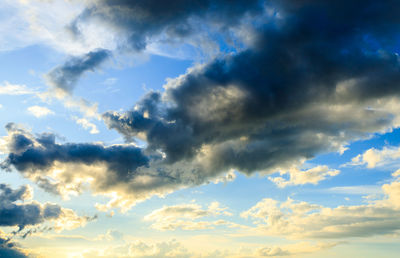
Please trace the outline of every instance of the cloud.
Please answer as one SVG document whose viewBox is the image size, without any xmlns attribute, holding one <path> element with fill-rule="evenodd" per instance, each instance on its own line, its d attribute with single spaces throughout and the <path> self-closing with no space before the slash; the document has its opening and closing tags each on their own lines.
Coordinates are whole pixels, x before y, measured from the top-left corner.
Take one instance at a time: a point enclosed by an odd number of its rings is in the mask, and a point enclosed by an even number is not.
<svg viewBox="0 0 400 258">
<path fill-rule="evenodd" d="M 22 258 L 29 257 L 19 249 L 15 243 L 10 240 L 10 239 L 5 237 L 3 232 L 1 230 L 0 233 L 0 257 L 17 258 Z"/>
<path fill-rule="evenodd" d="M 29 95 L 36 94 L 38 93 L 34 90 L 29 88 L 25 85 L 16 84 L 12 84 L 6 81 L 4 81 L 0 86 L 0 95 Z"/>
<path fill-rule="evenodd" d="M 45 76 L 49 84 L 55 89 L 57 93 L 62 94 L 71 94 L 77 82 L 82 75 L 89 71 L 92 71 L 100 65 L 106 60 L 110 57 L 110 51 L 103 49 L 97 49 L 86 54 L 78 57 L 72 57 L 66 62 L 62 65 L 54 68 Z"/>
<path fill-rule="evenodd" d="M 35 201 L 25 202 L 33 197 L 32 189 L 26 185 L 14 190 L 9 186 L 5 184 L 0 184 L 0 226 L 7 227 L 17 226 L 19 228 L 18 232 L 22 231 L 26 227 L 36 226 L 49 221 L 53 223 L 53 227 L 57 232 L 66 229 L 73 229 L 84 225 L 91 220 L 89 217 L 81 217 L 76 214 L 72 210 L 63 208 L 56 204 L 49 203 L 41 204 Z M 23 235 L 31 234 L 30 229 Z M 38 230 L 33 229 L 34 233 Z"/>
<path fill-rule="evenodd" d="M 198 169 L 200 176 L 197 182 L 203 182 L 221 173 L 234 169 L 246 174 L 257 172 L 269 173 L 286 169 L 322 153 L 342 150 L 348 142 L 365 138 L 376 132 L 386 132 L 398 126 L 398 112 L 386 103 L 399 100 L 399 64 L 397 54 L 390 48 L 394 44 L 392 20 L 382 13 L 394 14 L 390 5 L 383 4 L 379 10 L 368 13 L 374 1 L 361 2 L 357 6 L 344 1 L 322 1 L 317 4 L 308 1 L 297 4 L 290 1 L 276 2 L 272 1 L 278 15 L 254 30 L 252 44 L 245 50 L 217 58 L 206 64 L 189 69 L 187 73 L 167 82 L 164 93 L 150 92 L 128 112 L 120 113 L 111 110 L 102 116 L 110 129 L 115 129 L 129 140 L 138 138 L 147 142 L 146 151 L 162 153 L 164 167 L 183 165 L 188 170 Z M 382 33 L 376 28 L 387 25 L 389 31 Z M 312 25 L 321 19 L 325 22 L 320 27 Z M 365 23 L 364 12 L 374 23 Z M 381 43 L 378 48 L 371 43 L 372 39 Z M 360 11 L 354 14 L 354 6 Z M 370 40 L 365 39 L 365 34 L 369 35 Z"/>
<path fill-rule="evenodd" d="M 48 108 L 35 105 L 35 106 L 28 107 L 27 111 L 36 117 L 41 118 L 39 117 L 44 117 L 48 115 L 54 114 L 54 112 L 49 109 Z"/>
<path fill-rule="evenodd" d="M 398 175 L 394 174 L 393 182 L 382 185 L 382 189 L 385 194 L 384 198 L 376 200 L 366 205 L 344 206 L 340 206 L 332 208 L 305 202 L 296 201 L 289 198 L 284 202 L 280 202 L 269 198 L 265 198 L 249 209 L 240 214 L 243 217 L 252 219 L 256 226 L 254 229 L 261 234 L 272 236 L 285 236 L 289 238 L 312 239 L 362 237 L 368 237 L 376 235 L 389 235 L 399 232 L 400 228 L 400 183 Z"/>
<path fill-rule="evenodd" d="M 185 204 L 170 206 L 164 206 L 160 209 L 155 210 L 149 214 L 144 217 L 144 221 L 154 221 L 151 227 L 158 230 L 174 230 L 178 229 L 187 230 L 198 230 L 214 228 L 214 226 L 223 225 L 234 227 L 239 226 L 234 223 L 223 220 L 216 220 L 212 221 L 206 220 L 199 221 L 198 219 L 205 217 L 222 215 L 227 216 L 233 216 L 230 212 L 226 211 L 228 208 L 221 208 L 219 202 L 213 202 L 207 209 L 203 209 L 200 205 L 193 203 L 189 204 Z"/>
<path fill-rule="evenodd" d="M 13 166 L 25 175 L 35 169 L 35 177 L 41 173 L 49 176 L 61 168 L 61 175 L 53 176 L 59 184 L 73 192 L 71 182 L 77 183 L 81 191 L 85 177 L 92 179 L 88 184 L 98 192 L 109 194 L 114 200 L 107 206 L 97 206 L 102 209 L 130 204 L 156 194 L 162 195 L 178 189 L 207 183 L 232 170 L 250 175 L 259 172 L 265 174 L 286 170 L 322 153 L 342 150 L 347 143 L 368 137 L 377 132 L 382 133 L 400 126 L 399 105 L 399 59 L 396 52 L 398 28 L 398 5 L 390 1 L 377 5 L 376 1 L 311 1 L 294 2 L 290 1 L 234 1 L 196 2 L 172 1 L 166 9 L 159 1 L 134 2 L 102 0 L 91 2 L 69 27 L 76 37 L 85 37 L 85 27 L 94 22 L 126 36 L 123 46 L 141 52 L 153 38 L 164 33 L 183 40 L 190 37 L 195 26 L 191 23 L 206 20 L 220 29 L 236 20 L 250 19 L 252 28 L 247 30 L 245 46 L 229 54 L 220 55 L 205 63 L 191 68 L 184 74 L 167 82 L 164 92 L 150 92 L 129 111 L 122 113 L 111 111 L 104 114 L 103 118 L 109 128 L 115 129 L 129 141 L 137 139 L 146 141 L 145 147 L 137 151 L 145 162 L 133 165 L 128 170 L 110 169 L 109 162 L 99 157 L 84 160 L 69 154 L 69 148 L 83 145 L 77 144 L 40 144 L 41 139 L 31 140 L 33 144 L 28 146 L 28 153 L 42 153 L 44 160 L 32 159 L 26 164 L 23 148 L 9 154 L 4 166 Z M 78 78 L 101 63 L 105 57 L 102 49 L 72 60 L 48 73 L 51 81 L 62 91 L 71 92 Z M 252 20 L 260 10 L 273 10 L 268 19 Z M 70 176 L 77 165 L 82 171 L 99 170 L 99 176 L 87 171 L 78 176 Z M 97 147 L 87 144 L 91 148 L 115 149 L 118 147 Z M 105 178 L 113 180 L 104 184 Z M 132 160 L 138 157 L 133 153 Z M 126 145 L 117 148 L 125 149 Z"/>
<path fill-rule="evenodd" d="M 228 250 L 222 248 L 218 249 L 201 248 L 196 250 L 190 249 L 188 244 L 174 239 L 169 241 L 159 242 L 137 240 L 124 245 L 93 249 L 80 253 L 85 257 L 141 257 L 145 258 L 156 257 L 181 257 L 204 258 L 227 258 L 250 257 L 268 257 L 293 256 L 319 252 L 333 247 L 341 243 L 339 242 L 312 242 L 304 241 L 291 244 L 263 246 L 262 245 L 254 246 L 248 246 L 244 243 L 242 243 L 237 247 L 233 246 Z M 206 235 L 205 237 L 211 238 L 216 236 Z"/>
<path fill-rule="evenodd" d="M 268 257 L 287 256 L 291 256 L 304 254 L 317 252 L 322 250 L 331 248 L 337 245 L 339 243 L 324 243 L 322 242 L 314 244 L 309 242 L 297 242 L 299 243 L 285 245 L 281 246 L 269 246 L 261 248 L 259 248 L 256 252 L 256 254 L 260 257 Z"/>
<path fill-rule="evenodd" d="M 181 39 L 186 39 L 194 37 L 198 34 L 210 36 L 213 30 L 223 31 L 233 27 L 239 23 L 247 15 L 254 15 L 262 13 L 263 7 L 262 1 L 254 0 L 249 1 L 237 0 L 228 2 L 224 0 L 210 1 L 195 1 L 190 3 L 179 0 L 170 1 L 168 4 L 153 0 L 144 2 L 130 1 L 119 1 L 101 0 L 99 1 L 89 1 L 88 5 L 76 19 L 70 23 L 69 29 L 75 37 L 84 40 L 90 32 L 89 28 L 94 25 L 100 25 L 113 31 L 115 36 L 119 39 L 117 43 L 120 49 L 121 48 L 137 51 L 145 50 L 149 43 L 158 42 L 175 42 L 180 43 Z M 205 37 L 199 37 L 203 42 Z"/>
<path fill-rule="evenodd" d="M 138 200 L 148 199 L 150 193 L 155 194 L 159 189 L 165 187 L 162 180 L 171 180 L 167 177 L 164 179 L 157 177 L 150 173 L 142 172 L 139 168 L 145 169 L 149 161 L 140 148 L 130 144 L 105 146 L 99 143 L 73 143 L 59 144 L 55 142 L 55 134 L 42 134 L 36 137 L 13 124 L 7 124 L 9 134 L 4 140 L 8 150 L 8 156 L 1 164 L 3 169 L 10 169 L 14 167 L 26 177 L 32 180 L 45 190 L 67 196 L 71 194 L 78 194 L 90 185 L 94 193 L 116 193 L 124 195 L 124 200 L 114 200 L 123 208 L 128 208 Z M 81 173 L 76 173 L 77 169 Z"/>
<path fill-rule="evenodd" d="M 280 175 L 289 174 L 289 180 L 282 177 L 268 177 L 268 179 L 275 183 L 278 187 L 283 188 L 287 186 L 296 185 L 313 184 L 317 184 L 321 181 L 327 179 L 325 178 L 338 175 L 341 172 L 338 170 L 330 169 L 326 165 L 322 166 L 317 166 L 313 168 L 303 171 L 296 167 L 292 167 L 287 171 L 280 171 Z"/>
<path fill-rule="evenodd" d="M 334 193 L 342 194 L 359 195 L 379 195 L 383 193 L 381 187 L 374 185 L 362 185 L 358 186 L 345 186 L 333 187 L 326 190 L 327 192 Z"/>
<path fill-rule="evenodd" d="M 95 134 L 99 133 L 99 130 L 98 130 L 96 125 L 90 122 L 85 118 L 75 118 L 76 123 L 82 126 L 84 129 L 89 130 L 91 134 Z"/>
<path fill-rule="evenodd" d="M 169 167 L 159 164 L 159 155 L 148 154 L 142 149 L 132 144 L 124 144 L 105 146 L 100 143 L 68 143 L 62 144 L 56 143 L 55 134 L 45 133 L 35 136 L 15 124 L 10 123 L 6 127 L 8 134 L 3 140 L 3 151 L 9 154 L 1 164 L 2 169 L 10 170 L 14 168 L 25 176 L 38 184 L 38 186 L 51 193 L 59 194 L 67 198 L 71 195 L 76 195 L 81 193 L 86 189 L 90 188 L 94 194 L 102 194 L 111 197 L 110 203 L 95 205 L 98 209 L 103 211 L 117 207 L 124 211 L 128 210 L 131 206 L 154 195 L 162 196 L 176 189 L 196 184 L 204 183 L 203 176 L 196 171 L 183 169 L 185 164 L 174 165 Z M 216 178 L 217 181 L 225 182 L 233 178 L 231 172 Z"/>
<path fill-rule="evenodd" d="M 390 146 L 385 146 L 380 150 L 373 148 L 367 150 L 362 154 L 357 155 L 356 157 L 352 158 L 351 162 L 345 164 L 344 166 L 365 166 L 370 169 L 377 167 L 389 166 L 390 165 L 395 165 L 400 158 L 400 147 Z"/>
</svg>

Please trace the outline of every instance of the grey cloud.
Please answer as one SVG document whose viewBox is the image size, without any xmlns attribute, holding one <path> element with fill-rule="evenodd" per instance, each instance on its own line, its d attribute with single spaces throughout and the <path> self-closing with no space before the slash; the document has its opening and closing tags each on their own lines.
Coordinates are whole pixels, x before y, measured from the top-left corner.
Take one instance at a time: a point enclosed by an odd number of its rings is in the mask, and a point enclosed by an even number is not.
<svg viewBox="0 0 400 258">
<path fill-rule="evenodd" d="M 97 49 L 86 54 L 78 57 L 72 57 L 62 65 L 56 67 L 49 72 L 46 77 L 50 85 L 56 89 L 64 93 L 71 93 L 75 87 L 77 82 L 82 75 L 88 71 L 92 71 L 100 65 L 111 56 L 110 51 L 103 49 Z"/>
<path fill-rule="evenodd" d="M 107 0 L 93 0 L 89 6 L 70 24 L 69 30 L 77 39 L 81 35 L 80 26 L 84 26 L 84 24 L 96 20 L 101 24 L 108 24 L 113 30 L 120 31 L 124 34 L 126 39 L 121 45 L 122 48 L 126 48 L 138 51 L 145 49 L 150 38 L 164 33 L 171 40 L 178 38 L 187 38 L 205 27 L 207 32 L 218 27 L 222 32 L 224 28 L 231 27 L 238 23 L 247 14 L 257 14 L 262 13 L 264 1 L 256 0 L 235 0 L 231 1 L 223 0 L 196 0 L 192 1 L 176 0 L 166 2 L 154 0 L 145 1 Z"/>
<path fill-rule="evenodd" d="M 372 133 L 390 128 L 393 124 L 394 113 L 384 109 L 379 102 L 387 98 L 398 97 L 400 92 L 399 58 L 393 49 L 400 20 L 394 13 L 399 7 L 395 4 L 380 3 L 377 10 L 375 1 L 354 1 L 350 4 L 346 1 L 321 1 L 317 3 L 310 1 L 284 1 L 274 4 L 280 17 L 267 22 L 257 30 L 253 45 L 247 50 L 216 59 L 201 67 L 196 68 L 168 83 L 165 93 L 152 92 L 145 96 L 134 109 L 123 114 L 108 112 L 102 116 L 109 127 L 115 129 L 127 138 L 144 136 L 148 143 L 148 150 L 160 150 L 166 153 L 166 164 L 195 159 L 201 155 L 204 146 L 211 146 L 210 162 L 215 173 L 232 168 L 248 173 L 283 166 L 303 158 L 309 159 L 320 153 L 337 150 L 339 146 L 349 141 L 365 137 Z"/>
<path fill-rule="evenodd" d="M 0 236 L 0 257 L 17 258 L 22 258 L 29 257 L 23 253 L 16 248 L 16 244 L 10 241 L 10 239 L 7 239 Z"/>
<path fill-rule="evenodd" d="M 35 139 L 17 131 L 11 132 L 10 153 L 2 165 L 6 168 L 12 166 L 27 175 L 32 168 L 37 171 L 49 169 L 55 162 L 91 164 L 102 163 L 108 167 L 107 175 L 96 176 L 97 189 L 106 189 L 111 185 L 123 192 L 151 194 L 170 191 L 177 188 L 201 184 L 233 168 L 249 175 L 257 171 L 270 172 L 322 153 L 339 150 L 343 144 L 395 127 L 399 110 L 388 105 L 391 101 L 398 104 L 400 89 L 399 59 L 396 52 L 400 19 L 398 15 L 400 7 L 396 1 L 311 1 L 270 1 L 267 6 L 276 13 L 262 23 L 253 23 L 252 39 L 247 49 L 211 60 L 206 64 L 194 68 L 178 78 L 168 81 L 165 92 L 150 92 L 131 110 L 122 114 L 110 111 L 102 115 L 108 127 L 116 130 L 128 140 L 140 138 L 148 143 L 143 150 L 132 147 L 113 146 L 109 147 L 91 144 L 57 144 L 40 136 Z M 96 17 L 109 23 L 132 39 L 133 48 L 142 49 L 146 44 L 146 38 L 178 25 L 186 26 L 185 22 L 195 17 L 208 18 L 214 23 L 230 21 L 257 10 L 261 2 L 223 1 L 168 1 L 168 9 L 158 1 L 95 1 L 78 19 L 84 20 Z M 43 186 L 50 187 L 51 183 L 41 180 Z"/>
<path fill-rule="evenodd" d="M 24 201 L 29 193 L 27 186 L 22 186 L 18 189 L 14 190 L 7 185 L 3 184 L 0 184 L 0 202 L 1 206 L 0 211 L 0 226 L 17 226 L 21 229 L 28 225 L 35 225 L 43 222 L 48 219 L 54 219 L 58 218 L 61 214 L 61 207 L 57 205 L 48 203 L 43 206 L 36 202 L 20 204 L 14 202 L 20 201 Z"/>
<path fill-rule="evenodd" d="M 54 162 L 69 163 L 80 163 L 89 165 L 97 163 L 105 163 L 111 174 L 104 180 L 103 185 L 112 184 L 129 179 L 138 167 L 147 165 L 149 159 L 142 153 L 141 149 L 131 145 L 127 146 L 116 145 L 107 147 L 100 144 L 82 143 L 78 144 L 68 143 L 63 145 L 55 143 L 55 135 L 51 134 L 44 134 L 40 135 L 36 138 L 28 133 L 17 129 L 15 125 L 8 125 L 9 133 L 11 137 L 8 145 L 11 146 L 9 155 L 1 164 L 2 169 L 10 169 L 13 165 L 16 169 L 29 173 L 32 169 L 43 170 L 50 168 Z M 42 178 L 38 185 L 43 185 L 45 189 L 51 187 L 51 183 Z"/>
</svg>

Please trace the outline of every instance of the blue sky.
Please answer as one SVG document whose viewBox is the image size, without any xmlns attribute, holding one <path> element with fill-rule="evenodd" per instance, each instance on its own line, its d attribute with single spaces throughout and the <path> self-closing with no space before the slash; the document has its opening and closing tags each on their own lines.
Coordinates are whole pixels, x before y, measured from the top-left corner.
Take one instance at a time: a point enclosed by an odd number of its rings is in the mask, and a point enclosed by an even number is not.
<svg viewBox="0 0 400 258">
<path fill-rule="evenodd" d="M 400 6 L 397 2 L 351 1 L 268 1 L 172 1 L 168 4 L 160 1 L 60 0 L 5 0 L 0 6 L 0 30 L 4 36 L 0 43 L 0 219 L 0 257 L 378 257 L 397 257 L 400 225 L 400 104 L 398 43 L 400 20 L 397 15 Z"/>
</svg>

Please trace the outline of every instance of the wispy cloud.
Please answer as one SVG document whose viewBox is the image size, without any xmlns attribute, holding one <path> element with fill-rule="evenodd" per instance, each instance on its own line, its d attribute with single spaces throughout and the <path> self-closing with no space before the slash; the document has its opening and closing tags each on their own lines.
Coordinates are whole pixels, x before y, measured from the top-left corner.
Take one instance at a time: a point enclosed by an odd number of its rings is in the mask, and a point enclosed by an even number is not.
<svg viewBox="0 0 400 258">
<path fill-rule="evenodd" d="M 22 84 L 12 84 L 6 81 L 5 81 L 1 84 L 0 85 L 0 95 L 29 95 L 36 94 L 39 92 L 34 89 L 32 89 Z"/>
</svg>

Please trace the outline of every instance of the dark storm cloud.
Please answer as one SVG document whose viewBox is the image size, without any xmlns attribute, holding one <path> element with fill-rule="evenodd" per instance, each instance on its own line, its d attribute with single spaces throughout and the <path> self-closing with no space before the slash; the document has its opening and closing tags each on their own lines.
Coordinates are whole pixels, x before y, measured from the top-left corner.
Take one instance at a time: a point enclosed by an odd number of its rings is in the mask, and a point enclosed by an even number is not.
<svg viewBox="0 0 400 258">
<path fill-rule="evenodd" d="M 263 11 L 263 1 L 257 0 L 197 0 L 189 1 L 183 0 L 161 1 L 156 0 L 140 1 L 114 0 L 93 0 L 89 6 L 70 24 L 69 29 L 78 39 L 80 33 L 79 24 L 97 20 L 102 24 L 108 24 L 113 29 L 124 33 L 127 41 L 122 43 L 122 48 L 129 48 L 137 51 L 145 49 L 149 39 L 154 36 L 164 33 L 171 39 L 188 37 L 201 28 L 208 25 L 209 30 L 217 27 L 222 30 L 233 26 L 239 22 L 244 15 L 249 14 L 254 15 Z"/>
<path fill-rule="evenodd" d="M 144 135 L 149 144 L 148 149 L 164 151 L 169 163 L 191 159 L 200 153 L 202 147 L 209 145 L 213 146 L 211 158 L 217 169 L 235 168 L 248 173 L 273 167 L 303 158 L 310 158 L 319 153 L 337 149 L 339 145 L 391 126 L 393 115 L 383 110 L 366 109 L 369 105 L 381 98 L 397 96 L 400 91 L 399 58 L 394 48 L 399 37 L 400 18 L 396 15 L 400 10 L 400 5 L 392 1 L 381 3 L 374 1 L 279 1 L 272 2 L 280 17 L 270 21 L 257 29 L 253 45 L 243 52 L 217 59 L 202 67 L 193 70 L 169 83 L 165 93 L 150 93 L 131 111 L 124 114 L 109 112 L 103 116 L 107 124 L 129 138 Z"/>
<path fill-rule="evenodd" d="M 144 150 L 125 145 L 105 147 L 97 144 L 56 144 L 50 134 L 34 137 L 18 129 L 9 130 L 8 145 L 10 152 L 3 164 L 4 168 L 14 167 L 25 174 L 49 170 L 55 163 L 106 164 L 108 174 L 91 174 L 97 190 L 112 186 L 121 193 L 141 194 L 138 199 L 148 198 L 143 193 L 151 194 L 168 192 L 176 188 L 201 184 L 233 168 L 248 174 L 258 171 L 270 172 L 325 152 L 336 151 L 345 143 L 396 127 L 399 114 L 395 104 L 399 102 L 400 84 L 399 58 L 397 53 L 400 27 L 400 4 L 394 1 L 268 1 L 268 7 L 275 14 L 261 23 L 255 23 L 252 31 L 246 31 L 251 39 L 247 49 L 212 60 L 206 64 L 190 69 L 186 74 L 167 82 L 165 93 L 149 92 L 132 110 L 125 113 L 107 112 L 102 116 L 109 127 L 115 129 L 129 140 L 139 138 L 148 142 Z M 225 26 L 246 14 L 258 11 L 259 1 L 167 1 L 104 1 L 97 1 L 80 16 L 75 24 L 90 19 L 98 18 L 126 34 L 132 47 L 138 50 L 145 48 L 148 37 L 170 29 L 183 28 L 181 34 L 191 33 L 193 19 L 201 18 L 219 26 Z M 51 182 L 41 179 L 42 187 L 52 188 Z M 72 182 L 67 176 L 64 182 Z"/>
<path fill-rule="evenodd" d="M 62 65 L 54 68 L 46 76 L 46 77 L 50 85 L 56 89 L 64 93 L 71 93 L 80 77 L 86 72 L 92 71 L 100 65 L 106 60 L 110 57 L 111 53 L 107 50 L 102 49 L 98 49 L 90 52 L 82 56 L 69 58 L 69 60 Z"/>
<path fill-rule="evenodd" d="M 7 185 L 3 184 L 0 184 L 0 226 L 17 226 L 21 229 L 28 225 L 35 225 L 43 222 L 48 219 L 54 219 L 58 218 L 61 214 L 61 207 L 55 204 L 48 203 L 44 205 L 39 205 L 41 204 L 33 202 L 31 203 L 17 204 L 16 201 L 24 201 L 30 195 L 30 191 L 28 190 L 27 186 L 22 186 L 18 189 L 14 190 Z"/>
</svg>

